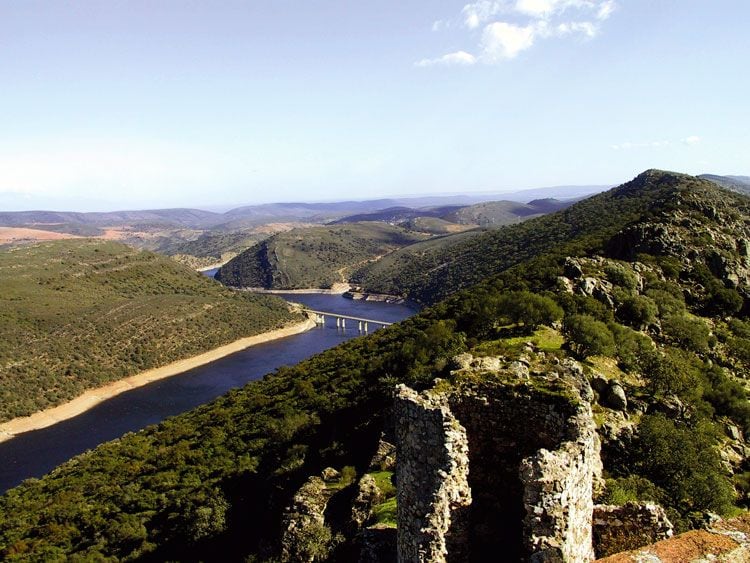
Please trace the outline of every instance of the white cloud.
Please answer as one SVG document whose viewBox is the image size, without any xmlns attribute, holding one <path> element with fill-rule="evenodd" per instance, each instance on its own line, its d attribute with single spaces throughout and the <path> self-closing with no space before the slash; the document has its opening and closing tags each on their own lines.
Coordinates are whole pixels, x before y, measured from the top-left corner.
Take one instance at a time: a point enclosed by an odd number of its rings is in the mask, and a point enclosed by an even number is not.
<svg viewBox="0 0 750 563">
<path fill-rule="evenodd" d="M 687 137 L 682 140 L 686 145 L 691 146 L 698 144 L 701 140 L 701 137 L 700 137 L 696 135 L 692 135 Z"/>
<path fill-rule="evenodd" d="M 433 32 L 437 32 L 441 31 L 450 27 L 450 22 L 443 20 L 437 20 L 432 24 L 432 28 L 431 28 Z"/>
<path fill-rule="evenodd" d="M 438 58 L 430 59 L 423 59 L 414 64 L 421 67 L 458 65 L 467 66 L 475 64 L 477 60 L 475 56 L 464 51 L 457 51 L 459 52 L 450 53 Z"/>
<path fill-rule="evenodd" d="M 515 58 L 520 53 L 531 48 L 541 39 L 575 37 L 589 39 L 598 35 L 602 24 L 617 8 L 617 0 L 478 0 L 464 6 L 461 12 L 461 23 L 471 31 L 482 28 L 476 57 L 465 51 L 450 53 L 438 58 L 424 59 L 414 64 L 425 67 L 440 64 L 474 64 L 478 62 L 493 64 Z M 441 31 L 451 26 L 451 21 L 439 20 L 432 24 L 433 31 Z M 471 40 L 476 41 L 476 35 L 472 35 Z"/>
<path fill-rule="evenodd" d="M 511 59 L 517 56 L 520 52 L 529 48 L 533 45 L 536 33 L 533 26 L 528 26 L 522 27 L 504 22 L 496 22 L 485 27 L 482 36 L 481 46 L 482 50 L 482 60 L 486 62 L 495 62 L 505 59 Z"/>
<path fill-rule="evenodd" d="M 602 21 L 607 20 L 616 9 L 616 2 L 613 0 L 607 0 L 600 5 L 596 16 L 598 20 Z"/>
<path fill-rule="evenodd" d="M 533 17 L 540 18 L 546 17 L 553 12 L 556 6 L 559 2 L 555 0 L 516 0 L 515 9 L 519 12 Z"/>
<path fill-rule="evenodd" d="M 464 24 L 469 28 L 473 30 L 496 15 L 507 10 L 506 2 L 502 1 L 481 0 L 465 5 L 462 11 L 464 18 Z"/>
</svg>

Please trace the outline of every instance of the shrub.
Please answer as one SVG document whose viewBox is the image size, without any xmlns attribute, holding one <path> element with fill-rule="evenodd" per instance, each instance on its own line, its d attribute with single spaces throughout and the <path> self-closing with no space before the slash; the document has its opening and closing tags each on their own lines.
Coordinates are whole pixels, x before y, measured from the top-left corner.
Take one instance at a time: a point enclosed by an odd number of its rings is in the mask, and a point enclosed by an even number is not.
<svg viewBox="0 0 750 563">
<path fill-rule="evenodd" d="M 639 329 L 644 327 L 652 323 L 656 320 L 658 309 L 652 298 L 636 295 L 625 298 L 617 310 L 617 318 L 629 325 Z"/>
<path fill-rule="evenodd" d="M 665 353 L 661 354 L 657 352 L 650 354 L 644 362 L 643 372 L 648 384 L 649 391 L 654 395 L 661 396 L 675 395 L 690 402 L 695 402 L 701 396 L 701 373 L 699 367 L 695 365 L 693 358 L 687 353 L 674 349 L 667 349 Z"/>
<path fill-rule="evenodd" d="M 604 271 L 609 281 L 615 285 L 630 290 L 635 290 L 638 285 L 638 282 L 636 276 L 629 268 L 622 264 L 616 263 L 610 263 L 605 266 Z"/>
<path fill-rule="evenodd" d="M 694 427 L 676 423 L 661 414 L 644 416 L 638 428 L 638 435 L 632 450 L 632 467 L 635 473 L 644 477 L 666 492 L 670 504 L 684 515 L 693 512 L 711 511 L 725 515 L 731 510 L 735 495 L 733 487 L 721 464 L 721 459 L 716 449 L 716 433 L 712 425 L 705 420 Z"/>
<path fill-rule="evenodd" d="M 672 341 L 682 346 L 695 352 L 702 353 L 707 351 L 709 347 L 709 332 L 708 328 L 702 320 L 682 315 L 674 315 L 667 318 L 662 321 L 662 328 L 665 335 Z"/>
<path fill-rule="evenodd" d="M 615 350 L 615 345 L 613 336 L 606 324 L 587 315 L 573 315 L 565 318 L 563 330 L 569 341 L 570 346 L 574 353 L 583 358 L 594 355 L 613 355 Z"/>
<path fill-rule="evenodd" d="M 540 325 L 550 325 L 563 317 L 563 309 L 551 298 L 526 291 L 518 291 L 504 294 L 497 300 L 498 314 L 507 318 L 510 322 L 523 325 L 525 330 L 530 333 Z"/>
</svg>

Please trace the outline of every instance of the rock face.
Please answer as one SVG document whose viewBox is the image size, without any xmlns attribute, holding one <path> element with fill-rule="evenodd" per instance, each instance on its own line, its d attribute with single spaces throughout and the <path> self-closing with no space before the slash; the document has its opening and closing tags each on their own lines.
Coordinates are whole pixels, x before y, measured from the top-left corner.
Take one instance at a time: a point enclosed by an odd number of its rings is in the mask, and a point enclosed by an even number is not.
<svg viewBox="0 0 750 563">
<path fill-rule="evenodd" d="M 602 557 L 628 550 L 635 549 L 673 536 L 673 527 L 662 507 L 654 504 L 630 502 L 623 506 L 599 505 L 594 506 L 593 527 L 593 535 L 595 551 L 598 557 Z"/>
<path fill-rule="evenodd" d="M 398 559 L 403 562 L 486 560 L 531 561 L 591 561 L 594 557 L 591 532 L 594 482 L 600 477 L 599 443 L 588 402 L 581 399 L 579 376 L 570 370 L 545 377 L 517 378 L 508 370 L 445 390 L 439 382 L 435 389 L 419 394 L 404 386 L 398 387 L 395 408 L 397 429 Z"/>
<path fill-rule="evenodd" d="M 292 504 L 284 515 L 283 527 L 284 531 L 282 541 L 282 561 L 311 562 L 317 559 L 326 551 L 330 538 L 330 532 L 325 525 L 324 512 L 330 496 L 326 491 L 325 482 L 319 477 L 313 476 L 303 485 L 295 495 Z"/>
</svg>

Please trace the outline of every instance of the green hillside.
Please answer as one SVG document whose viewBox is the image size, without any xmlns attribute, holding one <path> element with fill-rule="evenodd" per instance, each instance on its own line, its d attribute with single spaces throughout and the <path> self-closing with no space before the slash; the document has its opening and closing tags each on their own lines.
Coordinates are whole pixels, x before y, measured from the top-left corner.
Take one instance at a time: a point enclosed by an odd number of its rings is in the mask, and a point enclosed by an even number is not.
<svg viewBox="0 0 750 563">
<path fill-rule="evenodd" d="M 67 240 L 9 249 L 0 252 L 0 393 L 0 421 L 22 416 L 67 401 L 87 389 L 151 368 L 200 353 L 242 337 L 274 329 L 294 318 L 282 300 L 236 293 L 171 260 L 145 251 L 138 251 L 118 243 L 93 240 Z"/>
<path fill-rule="evenodd" d="M 215 278 L 228 286 L 243 287 L 261 287 L 271 289 L 326 288 L 335 283 L 346 281 L 351 271 L 366 262 L 377 258 L 398 248 L 423 239 L 426 235 L 406 231 L 402 228 L 380 223 L 368 222 L 299 229 L 277 234 L 241 254 L 222 267 Z"/>
<path fill-rule="evenodd" d="M 594 196 L 564 210 L 519 224 L 488 231 L 478 236 L 454 235 L 413 245 L 399 250 L 360 270 L 351 278 L 366 291 L 403 295 L 421 303 L 434 303 L 460 289 L 471 286 L 488 277 L 549 249 L 554 245 L 578 238 L 594 248 L 597 243 L 682 190 L 714 185 L 692 177 L 649 171 L 620 187 Z"/>
<path fill-rule="evenodd" d="M 662 503 L 679 530 L 702 525 L 708 513 L 730 514 L 749 503 L 750 474 L 743 435 L 750 432 L 750 411 L 745 376 L 750 368 L 750 321 L 747 314 L 750 199 L 684 175 L 650 171 L 621 187 L 545 219 L 547 244 L 538 241 L 543 232 L 513 228 L 512 244 L 524 255 L 505 269 L 495 260 L 496 273 L 403 322 L 342 345 L 161 424 L 104 445 L 59 467 L 46 478 L 31 480 L 0 497 L 0 556 L 8 560 L 80 559 L 265 561 L 279 559 L 283 512 L 306 479 L 329 466 L 341 470 L 343 478 L 330 486 L 332 497 L 323 523 L 295 547 L 310 560 L 357 561 L 359 529 L 346 518 L 382 433 L 392 430 L 391 402 L 394 386 L 401 381 L 422 390 L 439 377 L 451 385 L 460 352 L 507 366 L 529 364 L 528 385 L 534 385 L 535 372 L 575 359 L 594 389 L 593 408 L 602 442 L 607 487 L 597 501 L 617 503 L 638 499 Z M 375 531 L 392 524 L 393 498 L 387 499 L 364 522 Z M 613 405 L 607 393 L 617 385 L 627 397 L 627 404 Z M 387 489 L 389 479 L 380 472 L 375 478 Z M 475 377 L 494 377 L 485 371 Z"/>
</svg>

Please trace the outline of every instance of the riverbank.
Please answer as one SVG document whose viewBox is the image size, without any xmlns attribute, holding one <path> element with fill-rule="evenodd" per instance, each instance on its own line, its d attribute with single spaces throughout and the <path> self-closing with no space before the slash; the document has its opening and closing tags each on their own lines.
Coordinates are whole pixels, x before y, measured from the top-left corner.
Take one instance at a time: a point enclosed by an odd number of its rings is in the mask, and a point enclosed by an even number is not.
<svg viewBox="0 0 750 563">
<path fill-rule="evenodd" d="M 351 287 L 348 283 L 335 283 L 328 289 L 311 288 L 301 289 L 271 289 L 248 287 L 239 288 L 240 290 L 254 293 L 269 294 L 310 294 L 333 295 L 341 295 L 350 291 Z"/>
<path fill-rule="evenodd" d="M 192 369 L 214 361 L 252 346 L 304 332 L 317 326 L 312 319 L 308 318 L 306 320 L 283 328 L 240 339 L 204 353 L 140 373 L 108 384 L 98 388 L 88 390 L 78 397 L 66 403 L 33 414 L 29 416 L 17 418 L 0 424 L 0 442 L 6 441 L 21 433 L 45 428 L 83 413 L 100 403 L 122 393 L 153 382 L 180 374 Z"/>
</svg>

